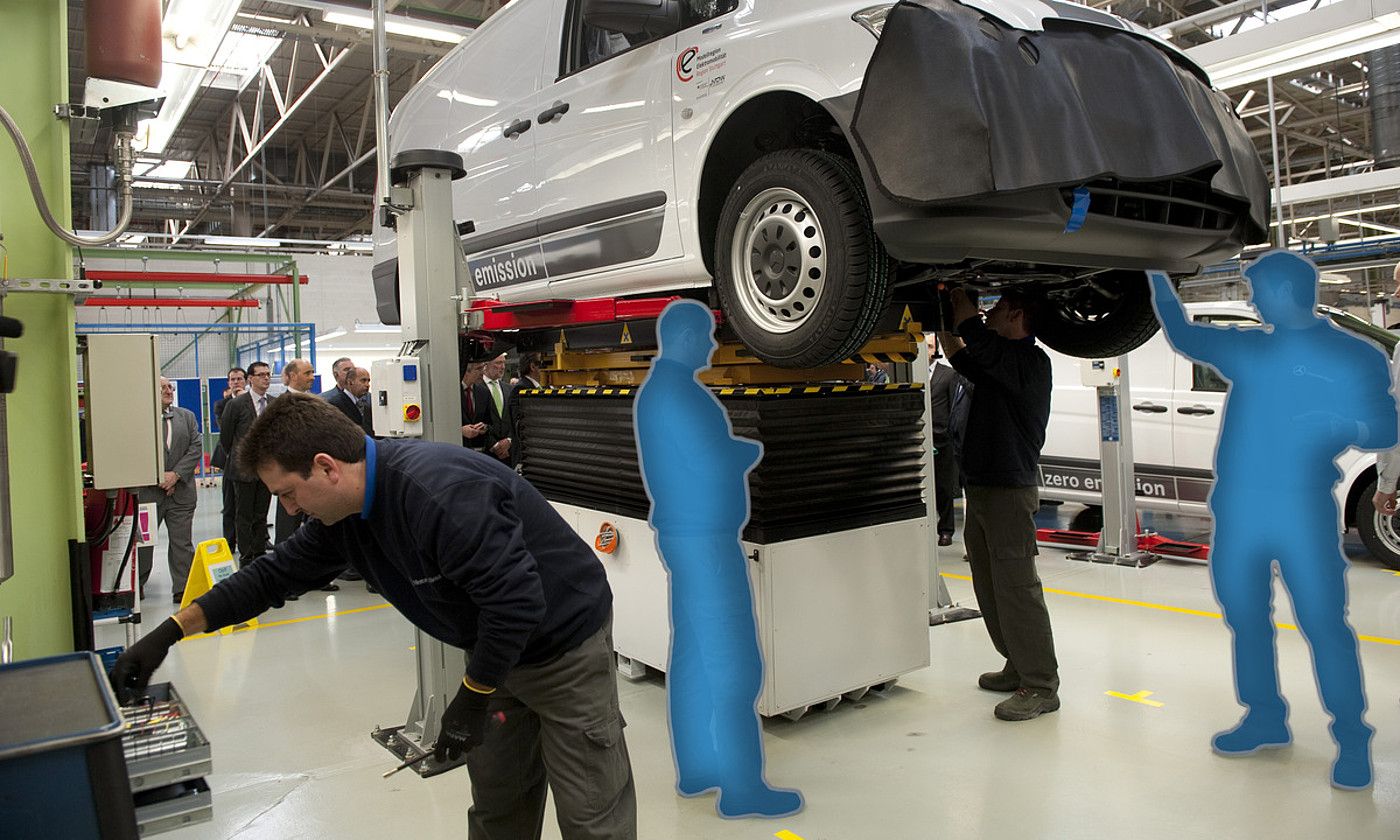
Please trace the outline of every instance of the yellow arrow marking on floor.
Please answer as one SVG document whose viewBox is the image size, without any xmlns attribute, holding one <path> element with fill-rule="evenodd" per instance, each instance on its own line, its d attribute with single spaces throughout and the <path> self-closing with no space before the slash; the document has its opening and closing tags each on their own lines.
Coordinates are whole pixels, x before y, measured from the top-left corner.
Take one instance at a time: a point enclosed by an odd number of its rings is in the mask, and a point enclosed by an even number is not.
<svg viewBox="0 0 1400 840">
<path fill-rule="evenodd" d="M 776 833 L 774 836 L 780 840 L 802 840 L 804 839 L 789 831 L 784 830 Z"/>
<path fill-rule="evenodd" d="M 1106 691 L 1106 695 L 1146 705 L 1157 708 L 1163 707 L 1165 705 L 1161 702 L 1146 699 L 1154 693 L 1150 691 L 1140 691 L 1131 695 L 1113 691 Z"/>
<path fill-rule="evenodd" d="M 1219 612 L 1211 612 L 1148 602 L 1124 599 L 1047 587 L 1042 590 L 1047 593 L 1109 603 L 1119 604 L 1194 616 L 1216 619 L 1224 618 Z M 1362 634 L 1358 634 L 1357 638 L 1362 641 L 1396 646 L 1400 646 L 1400 639 Z M 970 582 L 972 579 L 969 575 L 941 572 L 943 578 Z M 1288 630 L 1298 630 L 1296 626 L 1284 623 L 1275 623 L 1276 628 Z"/>
</svg>

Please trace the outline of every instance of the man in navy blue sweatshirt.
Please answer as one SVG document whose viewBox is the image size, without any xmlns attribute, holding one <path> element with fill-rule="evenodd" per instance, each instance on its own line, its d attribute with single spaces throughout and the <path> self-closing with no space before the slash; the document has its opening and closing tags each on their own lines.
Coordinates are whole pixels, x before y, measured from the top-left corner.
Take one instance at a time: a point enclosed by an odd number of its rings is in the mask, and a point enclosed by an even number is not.
<svg viewBox="0 0 1400 840">
<path fill-rule="evenodd" d="M 975 592 L 990 638 L 1006 662 L 1002 670 L 981 674 L 978 685 L 985 690 L 1014 693 L 994 709 L 997 718 L 1012 721 L 1028 720 L 1059 708 L 1059 678 L 1050 621 L 1034 559 L 1037 553 L 1034 516 L 1038 506 L 1038 463 L 1049 419 L 1052 384 L 1050 359 L 1033 340 L 1035 310 L 1029 300 L 1009 290 L 983 319 L 973 302 L 959 289 L 951 295 L 956 333 L 941 332 L 938 337 L 954 369 L 974 384 L 960 462 L 966 483 L 967 510 L 964 532 Z"/>
<path fill-rule="evenodd" d="M 224 581 L 136 643 L 119 658 L 110 677 L 120 696 L 142 691 L 170 647 L 185 636 L 242 622 L 282 603 L 284 597 L 320 588 L 351 566 L 416 626 L 443 642 L 469 650 L 462 685 L 444 713 L 435 759 L 454 760 L 464 752 L 473 787 L 468 836 L 472 840 L 512 840 L 541 836 L 547 785 L 553 791 L 562 837 L 636 839 L 635 792 L 619 707 L 612 659 L 611 592 L 597 557 L 530 484 L 493 458 L 449 444 L 371 439 L 324 399 L 290 393 L 273 402 L 252 427 L 238 453 L 245 473 L 258 475 L 288 511 L 311 517 L 293 536 Z"/>
</svg>

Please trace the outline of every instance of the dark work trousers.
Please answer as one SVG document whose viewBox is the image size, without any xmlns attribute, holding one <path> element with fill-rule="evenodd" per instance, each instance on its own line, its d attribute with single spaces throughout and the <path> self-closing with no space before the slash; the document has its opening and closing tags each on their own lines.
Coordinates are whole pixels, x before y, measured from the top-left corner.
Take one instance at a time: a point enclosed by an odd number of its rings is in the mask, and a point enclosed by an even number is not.
<svg viewBox="0 0 1400 840">
<path fill-rule="evenodd" d="M 552 790 L 562 840 L 636 840 L 637 835 L 635 790 L 618 701 L 610 619 L 595 635 L 553 661 L 537 666 L 516 666 L 492 696 L 489 710 L 504 712 L 506 722 L 488 730 L 484 743 L 467 754 L 467 764 L 472 786 L 472 804 L 468 811 L 468 840 L 538 840 L 542 833 L 547 790 Z"/>
<path fill-rule="evenodd" d="M 225 472 L 221 480 L 221 487 L 223 504 L 222 509 L 222 526 L 223 536 L 232 554 L 237 557 L 237 522 L 236 518 L 237 504 L 237 498 L 235 488 L 236 482 Z"/>
<path fill-rule="evenodd" d="M 960 486 L 960 475 L 955 454 L 950 450 L 940 450 L 934 454 L 934 476 L 938 534 L 951 536 L 955 533 L 954 500 L 959 494 Z"/>
<path fill-rule="evenodd" d="M 256 481 L 235 481 L 237 512 L 237 541 L 239 549 L 240 565 L 244 565 L 266 553 L 269 547 L 269 538 L 267 517 L 271 494 L 262 482 Z"/>
<path fill-rule="evenodd" d="M 1050 621 L 1034 559 L 1036 552 L 1034 516 L 1039 504 L 1038 487 L 992 487 L 968 485 L 966 491 L 964 543 L 967 548 L 978 605 L 993 645 L 1020 677 L 1022 687 L 1058 691 L 1059 679 Z"/>
</svg>

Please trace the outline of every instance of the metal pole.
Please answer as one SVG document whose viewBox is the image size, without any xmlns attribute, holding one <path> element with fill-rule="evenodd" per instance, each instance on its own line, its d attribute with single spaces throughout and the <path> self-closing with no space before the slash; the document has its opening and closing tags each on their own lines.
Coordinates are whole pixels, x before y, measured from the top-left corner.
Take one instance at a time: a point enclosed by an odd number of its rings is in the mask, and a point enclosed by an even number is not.
<svg viewBox="0 0 1400 840">
<path fill-rule="evenodd" d="M 373 0 L 374 100 L 375 131 L 377 180 L 375 206 L 381 214 L 380 224 L 387 227 L 390 220 L 388 216 L 389 192 L 391 187 L 388 148 L 388 94 L 387 41 L 385 29 L 385 13 L 384 0 Z"/>
<path fill-rule="evenodd" d="M 1277 248 L 1287 248 L 1287 238 L 1284 226 L 1282 189 L 1275 93 L 1273 76 L 1267 78 L 1267 96 L 1273 163 L 1275 213 L 1277 226 Z M 1261 13 L 1266 23 L 1269 11 L 1269 0 L 1265 0 L 1261 5 Z"/>
</svg>

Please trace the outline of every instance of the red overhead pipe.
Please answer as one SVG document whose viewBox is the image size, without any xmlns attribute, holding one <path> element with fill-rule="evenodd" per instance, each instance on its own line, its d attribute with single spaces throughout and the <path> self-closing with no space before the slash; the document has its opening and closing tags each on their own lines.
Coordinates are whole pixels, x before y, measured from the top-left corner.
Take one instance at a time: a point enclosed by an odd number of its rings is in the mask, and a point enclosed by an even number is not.
<svg viewBox="0 0 1400 840">
<path fill-rule="evenodd" d="M 113 298 L 89 297 L 80 305 L 96 307 L 114 307 L 133 308 L 156 307 L 174 308 L 195 307 L 249 308 L 257 308 L 261 306 L 260 301 L 253 299 L 201 298 L 157 297 L 129 297 Z"/>
<path fill-rule="evenodd" d="M 90 270 L 86 272 L 87 279 L 113 283 L 138 282 L 168 283 L 172 285 L 221 284 L 241 284 L 292 285 L 292 276 L 282 274 L 238 274 L 195 272 L 157 272 L 101 270 Z M 305 286 L 308 282 L 308 275 L 298 275 L 297 283 Z"/>
</svg>

